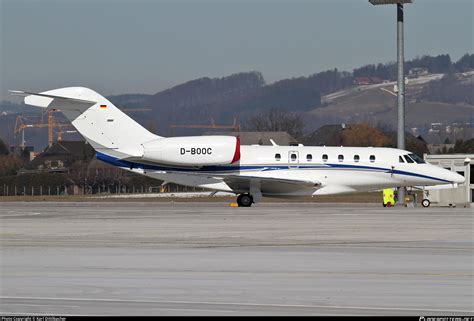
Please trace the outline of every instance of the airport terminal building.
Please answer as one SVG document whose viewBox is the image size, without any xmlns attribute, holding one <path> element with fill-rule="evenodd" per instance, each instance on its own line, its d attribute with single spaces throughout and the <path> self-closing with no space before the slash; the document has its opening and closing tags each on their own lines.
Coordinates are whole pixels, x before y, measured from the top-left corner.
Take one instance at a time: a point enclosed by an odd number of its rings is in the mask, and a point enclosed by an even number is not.
<svg viewBox="0 0 474 321">
<path fill-rule="evenodd" d="M 426 191 L 424 196 L 431 201 L 432 205 L 445 206 L 459 206 L 474 207 L 474 154 L 450 154 L 428 155 L 425 154 L 425 160 L 430 163 L 458 173 L 466 178 L 464 183 L 453 189 L 445 189 Z"/>
</svg>

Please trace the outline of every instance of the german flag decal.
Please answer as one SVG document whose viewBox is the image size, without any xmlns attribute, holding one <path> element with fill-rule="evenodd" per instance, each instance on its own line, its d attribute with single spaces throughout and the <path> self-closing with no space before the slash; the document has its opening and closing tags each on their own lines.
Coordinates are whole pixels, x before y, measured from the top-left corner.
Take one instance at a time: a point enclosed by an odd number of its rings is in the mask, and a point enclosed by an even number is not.
<svg viewBox="0 0 474 321">
<path fill-rule="evenodd" d="M 107 108 L 107 105 L 100 105 L 100 108 L 105 109 Z"/>
</svg>

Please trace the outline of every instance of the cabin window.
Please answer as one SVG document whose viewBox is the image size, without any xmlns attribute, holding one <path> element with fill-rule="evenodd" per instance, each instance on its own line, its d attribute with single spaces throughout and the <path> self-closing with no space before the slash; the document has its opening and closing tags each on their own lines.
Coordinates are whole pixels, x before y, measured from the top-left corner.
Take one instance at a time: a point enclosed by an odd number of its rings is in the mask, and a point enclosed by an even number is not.
<svg viewBox="0 0 474 321">
<path fill-rule="evenodd" d="M 360 156 L 358 155 L 354 155 L 354 162 L 359 162 L 360 158 Z"/>
<path fill-rule="evenodd" d="M 291 161 L 296 161 L 297 159 L 297 158 L 296 154 L 291 154 Z"/>
<path fill-rule="evenodd" d="M 343 162 L 344 158 L 344 156 L 342 155 L 338 155 L 338 160 L 339 162 Z"/>
<path fill-rule="evenodd" d="M 414 163 L 414 162 L 408 155 L 404 155 L 404 157 L 407 163 Z"/>
<path fill-rule="evenodd" d="M 426 163 L 425 162 L 422 158 L 417 155 L 412 153 L 412 154 L 407 155 L 417 163 L 420 164 Z"/>
<path fill-rule="evenodd" d="M 276 161 L 280 161 L 281 160 L 281 156 L 278 152 L 276 155 L 275 153 L 275 159 Z"/>
<path fill-rule="evenodd" d="M 307 158 L 306 156 L 308 162 L 312 161 L 312 154 L 307 154 Z"/>
<path fill-rule="evenodd" d="M 375 155 L 370 155 L 369 159 L 371 163 L 372 162 L 375 162 L 376 158 Z"/>
<path fill-rule="evenodd" d="M 327 162 L 328 160 L 328 155 L 327 154 L 323 154 L 322 157 L 323 162 Z"/>
<path fill-rule="evenodd" d="M 405 163 L 405 162 L 402 156 L 399 156 L 399 162 L 401 163 Z"/>
</svg>

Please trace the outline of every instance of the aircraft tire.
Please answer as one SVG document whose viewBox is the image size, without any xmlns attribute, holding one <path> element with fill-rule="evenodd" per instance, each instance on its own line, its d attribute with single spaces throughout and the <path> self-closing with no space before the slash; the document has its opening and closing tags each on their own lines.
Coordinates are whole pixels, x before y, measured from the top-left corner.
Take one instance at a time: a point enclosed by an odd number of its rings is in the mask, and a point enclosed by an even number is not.
<svg viewBox="0 0 474 321">
<path fill-rule="evenodd" d="M 429 207 L 431 202 L 429 202 L 431 201 L 427 199 L 423 199 L 421 203 L 423 207 Z"/>
<path fill-rule="evenodd" d="M 240 194 L 237 198 L 237 202 L 240 208 L 241 207 L 249 207 L 252 205 L 253 201 L 253 197 L 249 194 L 245 193 L 246 194 Z"/>
</svg>

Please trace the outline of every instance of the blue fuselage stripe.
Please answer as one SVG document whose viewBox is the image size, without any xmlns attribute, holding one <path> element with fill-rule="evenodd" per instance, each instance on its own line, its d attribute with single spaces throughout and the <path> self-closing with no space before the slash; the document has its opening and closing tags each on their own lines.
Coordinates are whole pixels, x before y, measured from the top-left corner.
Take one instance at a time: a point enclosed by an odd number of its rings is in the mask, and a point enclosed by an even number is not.
<svg viewBox="0 0 474 321">
<path fill-rule="evenodd" d="M 289 169 L 288 164 L 284 165 L 236 165 L 214 166 L 204 166 L 197 168 L 188 168 L 164 166 L 153 165 L 127 161 L 121 160 L 115 157 L 100 152 L 96 152 L 96 158 L 114 166 L 129 168 L 134 168 L 146 170 L 150 170 L 189 173 L 201 173 L 247 171 L 255 170 L 262 171 Z M 416 177 L 439 181 L 448 183 L 452 183 L 446 180 L 421 174 L 405 171 L 387 168 L 361 165 L 337 164 L 328 164 L 330 163 L 322 165 L 304 165 L 298 164 L 298 168 L 307 169 L 340 169 L 361 170 L 383 172 Z"/>
</svg>

